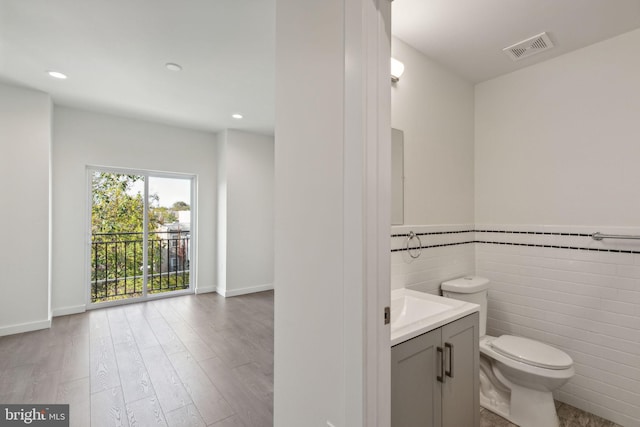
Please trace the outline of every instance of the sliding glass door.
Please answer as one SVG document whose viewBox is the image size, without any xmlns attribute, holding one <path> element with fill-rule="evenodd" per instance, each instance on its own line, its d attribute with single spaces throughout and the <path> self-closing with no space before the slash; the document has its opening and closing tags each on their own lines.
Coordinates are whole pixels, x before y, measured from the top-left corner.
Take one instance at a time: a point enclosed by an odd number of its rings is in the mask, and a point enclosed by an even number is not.
<svg viewBox="0 0 640 427">
<path fill-rule="evenodd" d="M 190 279 L 191 235 L 191 182 L 183 179 L 153 177 L 149 177 L 149 205 L 148 210 L 149 226 L 147 245 L 147 264 L 149 268 L 147 282 L 147 292 L 155 294 L 189 288 Z"/>
<path fill-rule="evenodd" d="M 191 288 L 192 266 L 194 257 L 192 237 L 195 233 L 193 189 L 194 178 L 190 176 L 136 171 L 122 171 L 110 169 L 90 169 L 91 207 L 90 213 L 89 300 L 91 304 L 119 303 L 125 300 L 138 300 L 161 295 L 189 292 Z"/>
</svg>

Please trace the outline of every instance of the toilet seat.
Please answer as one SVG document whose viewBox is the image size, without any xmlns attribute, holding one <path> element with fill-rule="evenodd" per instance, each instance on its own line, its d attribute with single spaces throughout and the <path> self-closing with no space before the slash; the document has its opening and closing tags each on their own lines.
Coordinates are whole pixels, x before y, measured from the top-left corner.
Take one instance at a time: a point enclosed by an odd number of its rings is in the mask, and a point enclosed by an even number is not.
<svg viewBox="0 0 640 427">
<path fill-rule="evenodd" d="M 558 349 L 543 343 L 533 340 L 521 337 L 509 335 L 504 335 L 492 340 L 489 344 L 493 350 L 502 355 L 511 359 L 533 366 L 546 369 L 559 370 L 568 369 L 573 365 L 573 361 L 569 355 Z"/>
</svg>

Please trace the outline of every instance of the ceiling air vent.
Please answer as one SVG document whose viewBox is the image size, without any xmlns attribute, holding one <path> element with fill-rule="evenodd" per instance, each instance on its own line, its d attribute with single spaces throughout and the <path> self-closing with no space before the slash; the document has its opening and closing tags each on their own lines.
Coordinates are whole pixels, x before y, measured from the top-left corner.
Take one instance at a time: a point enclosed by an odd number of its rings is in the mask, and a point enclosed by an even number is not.
<svg viewBox="0 0 640 427">
<path fill-rule="evenodd" d="M 546 32 L 542 33 L 520 42 L 505 48 L 503 50 L 514 62 L 519 60 L 553 48 L 554 46 Z"/>
</svg>

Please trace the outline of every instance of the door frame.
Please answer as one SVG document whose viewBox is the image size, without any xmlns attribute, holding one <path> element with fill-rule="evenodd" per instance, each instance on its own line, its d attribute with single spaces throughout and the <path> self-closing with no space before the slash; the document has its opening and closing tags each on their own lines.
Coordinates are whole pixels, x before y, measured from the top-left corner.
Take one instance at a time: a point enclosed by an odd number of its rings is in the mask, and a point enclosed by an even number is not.
<svg viewBox="0 0 640 427">
<path fill-rule="evenodd" d="M 86 301 L 85 308 L 89 310 L 171 297 L 183 295 L 194 294 L 197 286 L 197 174 L 141 169 L 94 165 L 87 165 L 85 169 L 87 194 L 86 200 L 84 229 L 85 233 L 84 284 L 86 293 Z M 190 190 L 191 222 L 190 229 L 191 235 L 189 252 L 191 256 L 189 263 L 189 288 L 180 290 L 155 294 L 147 294 L 147 288 L 146 271 L 143 288 L 143 296 L 119 300 L 95 303 L 91 302 L 91 287 L 87 286 L 91 281 L 91 244 L 92 190 L 92 174 L 97 171 L 109 173 L 144 176 L 145 195 L 144 200 L 144 220 L 147 224 L 149 203 L 148 196 L 148 178 L 172 178 L 190 180 Z M 147 252 L 148 230 L 145 226 L 143 238 L 143 257 L 144 255 L 143 266 L 147 264 Z"/>
<path fill-rule="evenodd" d="M 346 217 L 353 218 L 350 234 L 346 236 L 345 247 L 349 248 L 354 242 L 361 247 L 360 265 L 345 257 L 347 269 L 357 268 L 362 270 L 360 302 L 362 309 L 361 335 L 363 344 L 360 360 L 362 368 L 361 377 L 349 375 L 346 382 L 353 387 L 357 384 L 361 387 L 362 402 L 361 415 L 347 410 L 346 419 L 347 425 L 358 425 L 370 427 L 389 427 L 391 422 L 391 362 L 390 325 L 384 322 L 385 307 L 390 307 L 390 286 L 391 168 L 391 85 L 390 68 L 391 46 L 391 0 L 345 1 L 345 137 L 348 144 L 359 149 L 345 165 L 353 180 L 345 182 L 345 188 L 359 191 L 359 205 L 345 200 Z M 350 305 L 346 303 L 344 317 L 349 320 Z M 352 302 L 357 305 L 358 296 L 354 294 Z M 345 322 L 345 331 L 350 330 L 349 322 Z"/>
<path fill-rule="evenodd" d="M 390 423 L 390 326 L 384 324 L 384 309 L 390 302 L 390 189 L 391 150 L 390 0 L 333 0 L 314 3 L 312 9 L 293 0 L 276 0 L 276 195 L 290 192 L 297 197 L 276 197 L 275 347 L 274 416 L 277 425 L 302 425 L 388 427 Z M 323 237 L 317 230 L 324 231 L 335 240 L 323 240 L 300 254 L 289 243 L 308 236 L 304 233 L 309 225 L 309 216 L 313 222 L 314 236 Z M 326 218 L 296 206 L 307 201 L 316 202 L 308 189 L 322 188 L 321 200 L 329 204 L 330 216 Z M 316 268 L 313 259 L 326 249 L 335 250 L 337 239 L 342 239 L 338 255 L 330 257 L 313 277 L 305 281 L 303 267 Z M 331 280 L 330 292 L 315 299 L 299 290 L 310 285 L 315 293 L 326 277 Z M 301 342 L 322 345 L 318 352 L 302 351 L 306 358 L 296 360 L 296 345 Z M 337 175 L 304 173 L 309 164 L 334 167 Z M 300 90 L 299 85 L 319 79 L 318 100 L 311 100 L 314 90 Z M 329 317 L 315 316 L 314 304 L 325 304 L 333 309 Z M 307 145 L 312 150 L 328 138 L 320 157 L 310 159 L 311 152 L 300 148 Z M 322 370 L 322 376 L 312 369 L 300 375 L 299 370 L 319 363 Z M 301 314 L 301 306 L 312 309 Z M 282 167 L 288 168 L 286 173 L 277 172 Z"/>
</svg>

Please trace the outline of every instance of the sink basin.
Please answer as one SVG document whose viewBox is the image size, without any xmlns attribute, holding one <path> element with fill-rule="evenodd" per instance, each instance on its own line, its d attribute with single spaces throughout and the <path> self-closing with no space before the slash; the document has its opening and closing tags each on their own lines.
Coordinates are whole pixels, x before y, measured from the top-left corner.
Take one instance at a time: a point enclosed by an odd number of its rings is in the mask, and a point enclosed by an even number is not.
<svg viewBox="0 0 640 427">
<path fill-rule="evenodd" d="M 403 297 L 392 300 L 391 317 L 391 328 L 398 329 L 427 318 L 451 309 L 451 305 L 433 301 L 429 299 L 408 295 L 404 295 Z"/>
<path fill-rule="evenodd" d="M 395 345 L 461 318 L 479 310 L 480 305 L 407 289 L 398 289 L 391 292 L 391 346 Z"/>
</svg>

